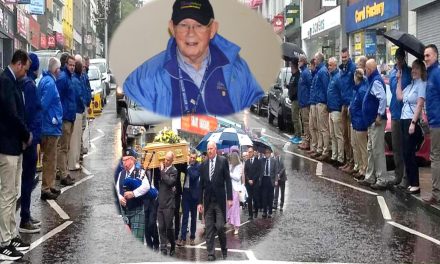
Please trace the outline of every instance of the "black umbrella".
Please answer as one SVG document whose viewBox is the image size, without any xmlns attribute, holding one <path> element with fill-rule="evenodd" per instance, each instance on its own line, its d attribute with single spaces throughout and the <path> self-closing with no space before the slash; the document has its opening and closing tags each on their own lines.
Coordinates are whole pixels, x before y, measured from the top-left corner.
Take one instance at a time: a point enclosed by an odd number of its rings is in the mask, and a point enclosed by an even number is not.
<svg viewBox="0 0 440 264">
<path fill-rule="evenodd" d="M 282 55 L 284 60 L 291 60 L 293 57 L 298 56 L 301 54 L 305 54 L 304 52 L 297 44 L 288 42 L 284 42 L 283 44 L 282 42 Z"/>
<path fill-rule="evenodd" d="M 268 149 L 272 150 L 272 148 L 269 144 L 269 143 L 261 139 L 252 139 L 253 145 L 255 149 L 256 150 L 261 153 L 264 153 L 266 149 Z"/>
<path fill-rule="evenodd" d="M 384 33 L 384 37 L 386 38 L 399 47 L 418 58 L 423 60 L 424 56 L 424 51 L 425 47 L 423 43 L 414 36 L 410 34 L 393 29 Z"/>
</svg>

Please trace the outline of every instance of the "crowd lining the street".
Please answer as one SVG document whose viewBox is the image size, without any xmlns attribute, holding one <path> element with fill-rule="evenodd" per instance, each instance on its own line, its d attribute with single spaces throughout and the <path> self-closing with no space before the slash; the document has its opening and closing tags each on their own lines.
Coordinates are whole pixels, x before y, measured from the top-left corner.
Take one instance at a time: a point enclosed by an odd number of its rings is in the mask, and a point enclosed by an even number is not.
<svg viewBox="0 0 440 264">
<path fill-rule="evenodd" d="M 28 53 L 22 50 L 17 50 L 13 55 L 12 61 L 0 76 L 0 104 L 2 108 L 0 114 L 0 260 L 16 260 L 23 257 L 22 251 L 28 250 L 30 245 L 22 240 L 18 233 L 36 233 L 40 232 L 41 221 L 32 217 L 30 212 L 31 194 L 37 181 L 36 176 L 39 143 L 42 156 L 42 174 L 41 199 L 46 200 L 56 199 L 62 191 L 55 187 L 55 179 L 60 180 L 60 184 L 66 186 L 74 185 L 75 180 L 68 171 L 81 169 L 82 155 L 88 151 L 83 146 L 82 136 L 87 124 L 86 110 L 91 101 L 91 88 L 87 73 L 89 62 L 89 58 L 78 55 L 74 57 L 64 52 L 60 59 L 53 57 L 49 59 L 48 68 L 42 69 L 42 76 L 37 86 L 36 81 L 39 71 L 40 62 L 38 56 L 34 53 Z M 20 223 L 17 229 L 15 217 L 18 196 L 20 199 Z"/>
</svg>

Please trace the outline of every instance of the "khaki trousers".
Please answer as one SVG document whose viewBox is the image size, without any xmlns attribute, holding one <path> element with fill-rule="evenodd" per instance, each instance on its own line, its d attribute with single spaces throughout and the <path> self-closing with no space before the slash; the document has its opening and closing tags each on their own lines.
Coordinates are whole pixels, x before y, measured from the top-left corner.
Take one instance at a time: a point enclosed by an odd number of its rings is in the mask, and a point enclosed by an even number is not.
<svg viewBox="0 0 440 264">
<path fill-rule="evenodd" d="M 59 140 L 59 136 L 42 136 L 41 141 L 41 152 L 43 153 L 43 157 L 42 164 L 43 162 L 42 175 L 42 183 L 41 192 L 50 192 L 50 188 L 54 187 L 56 172 L 57 150 L 57 145 Z"/>
<path fill-rule="evenodd" d="M 372 184 L 376 183 L 378 185 L 386 185 L 386 182 L 384 178 L 386 171 L 386 160 L 384 146 L 384 132 L 386 120 L 382 120 L 381 124 L 377 127 L 374 123 L 368 127 L 368 143 L 367 141 L 368 161 L 367 169 L 365 179 L 368 183 Z"/>
<path fill-rule="evenodd" d="M 360 174 L 365 175 L 368 163 L 368 156 L 367 149 L 368 135 L 367 131 L 358 131 L 352 130 L 355 132 L 351 134 L 353 135 L 351 136 L 355 138 L 355 148 L 352 153 L 356 152 L 357 154 L 358 169 Z"/>
<path fill-rule="evenodd" d="M 69 151 L 70 145 L 71 136 L 73 131 L 74 125 L 74 123 L 67 121 L 63 120 L 62 131 L 62 135 L 59 140 L 58 142 L 57 155 L 57 169 L 59 170 L 61 178 L 62 179 L 66 178 L 68 173 L 67 172 L 67 155 Z"/>
<path fill-rule="evenodd" d="M 21 185 L 22 163 L 22 155 L 16 156 L 0 154 L 0 246 L 7 246 L 16 235 L 16 223 L 15 216 L 17 199 L 20 193 Z"/>
<path fill-rule="evenodd" d="M 438 200 L 440 200 L 440 128 L 430 128 L 431 144 L 431 152 L 430 156 L 432 163 L 431 162 L 432 182 L 432 195 Z"/>
<path fill-rule="evenodd" d="M 334 111 L 330 113 L 329 120 L 330 131 L 332 146 L 332 154 L 331 158 L 332 160 L 336 160 L 343 164 L 344 160 L 344 140 L 341 119 L 341 112 L 335 111 Z"/>
<path fill-rule="evenodd" d="M 351 132 L 350 132 L 352 136 L 351 135 L 350 141 L 351 139 L 351 145 L 353 153 L 353 157 L 354 165 L 353 170 L 358 171 L 359 169 L 359 164 L 360 152 L 359 154 L 356 145 L 356 132 L 351 126 Z M 366 150 L 366 147 L 365 148 Z"/>
<path fill-rule="evenodd" d="M 76 169 L 76 165 L 79 164 L 81 151 L 81 140 L 83 129 L 82 130 L 83 124 L 82 126 L 83 120 L 83 115 L 77 113 L 73 128 L 73 131 L 71 137 L 69 149 L 68 154 L 68 169 L 70 170 L 74 170 Z"/>
<path fill-rule="evenodd" d="M 330 136 L 329 131 L 329 115 L 326 104 L 318 103 L 317 106 L 317 110 L 318 116 L 317 120 L 318 124 L 318 143 L 317 152 L 323 153 L 321 154 L 323 155 L 328 155 L 329 153 Z"/>
<path fill-rule="evenodd" d="M 291 107 L 292 121 L 294 128 L 294 136 L 296 137 L 300 137 L 302 133 L 302 127 L 300 122 L 300 118 L 299 105 L 297 100 L 293 100 L 295 101 L 291 101 Z"/>
<path fill-rule="evenodd" d="M 345 162 L 351 165 L 353 165 L 354 160 L 353 153 L 353 149 L 351 145 L 351 138 L 352 136 L 351 131 L 352 133 L 351 126 L 351 118 L 348 110 L 348 106 L 343 106 L 342 109 L 341 115 L 341 119 L 343 134 L 343 138 L 345 139 L 344 146 L 345 158 Z"/>
<path fill-rule="evenodd" d="M 310 112 L 310 108 L 308 107 L 304 107 L 300 109 L 301 121 L 301 122 L 303 129 L 302 139 L 304 143 L 308 145 L 310 141 L 311 136 L 310 133 L 309 120 Z"/>
<path fill-rule="evenodd" d="M 310 139 L 311 139 L 310 144 L 310 150 L 312 151 L 319 152 L 323 150 L 318 151 L 317 146 L 318 148 L 318 128 L 317 123 L 318 125 L 317 114 L 317 106 L 315 105 L 310 105 L 309 125 Z"/>
</svg>

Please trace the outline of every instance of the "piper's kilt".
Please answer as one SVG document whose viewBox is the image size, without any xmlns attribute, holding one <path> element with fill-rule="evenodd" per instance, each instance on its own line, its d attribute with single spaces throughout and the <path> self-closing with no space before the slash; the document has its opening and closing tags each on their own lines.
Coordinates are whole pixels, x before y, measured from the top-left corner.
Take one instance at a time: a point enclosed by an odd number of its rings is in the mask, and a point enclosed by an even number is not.
<svg viewBox="0 0 440 264">
<path fill-rule="evenodd" d="M 139 206 L 137 207 L 129 209 L 127 207 L 123 212 L 124 216 L 128 219 L 128 223 L 127 223 L 132 233 L 135 237 L 143 242 L 144 241 L 145 225 L 145 219 L 144 210 L 143 206 Z"/>
</svg>

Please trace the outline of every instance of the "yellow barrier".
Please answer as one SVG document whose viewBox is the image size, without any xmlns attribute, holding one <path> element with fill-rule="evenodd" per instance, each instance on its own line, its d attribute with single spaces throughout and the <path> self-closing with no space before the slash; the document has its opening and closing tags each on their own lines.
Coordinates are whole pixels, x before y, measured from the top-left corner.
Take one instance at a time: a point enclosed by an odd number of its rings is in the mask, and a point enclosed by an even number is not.
<svg viewBox="0 0 440 264">
<path fill-rule="evenodd" d="M 102 94 L 98 93 L 94 95 L 93 106 L 94 107 L 93 110 L 94 114 L 100 114 L 102 111 L 102 107 L 103 109 L 102 104 L 101 95 Z"/>
<path fill-rule="evenodd" d="M 87 119 L 93 119 L 95 118 L 94 113 L 94 101 L 92 100 L 87 110 Z"/>
</svg>

